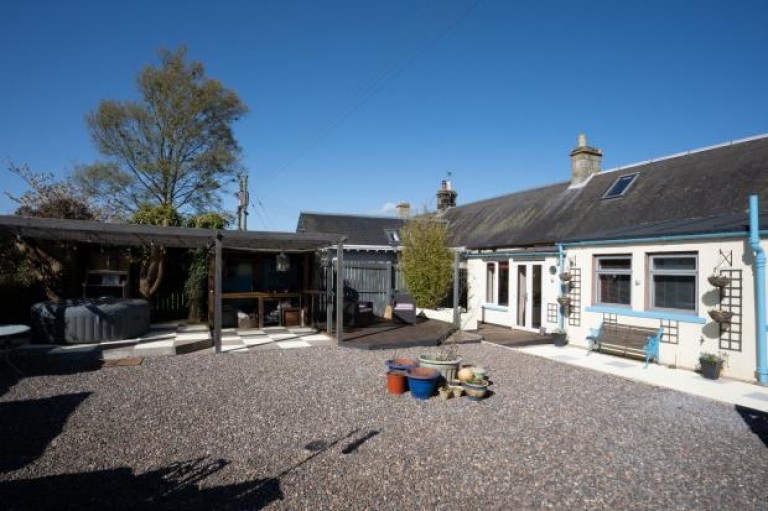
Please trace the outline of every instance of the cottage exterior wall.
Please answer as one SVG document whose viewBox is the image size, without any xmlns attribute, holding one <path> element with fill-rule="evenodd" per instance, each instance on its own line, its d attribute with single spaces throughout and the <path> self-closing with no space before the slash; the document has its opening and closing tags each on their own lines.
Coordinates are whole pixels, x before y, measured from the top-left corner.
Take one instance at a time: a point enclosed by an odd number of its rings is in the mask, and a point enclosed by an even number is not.
<svg viewBox="0 0 768 511">
<path fill-rule="evenodd" d="M 499 257 L 492 259 L 475 257 L 468 260 L 468 273 L 470 296 L 470 312 L 474 312 L 478 321 L 504 326 L 514 327 L 518 325 L 518 303 L 517 298 L 519 294 L 517 274 L 517 268 L 523 264 L 536 264 L 542 266 L 541 297 L 541 323 L 540 330 L 550 332 L 558 327 L 557 319 L 548 322 L 547 307 L 557 303 L 556 299 L 559 293 L 558 261 L 557 257 L 549 256 L 534 260 L 518 260 L 511 254 L 509 257 Z M 495 300 L 488 302 L 488 282 L 486 277 L 487 263 L 504 262 L 509 263 L 509 305 L 503 306 L 498 304 L 497 288 L 492 294 Z"/>
<path fill-rule="evenodd" d="M 647 243 L 630 246 L 623 245 L 596 247 L 572 247 L 567 249 L 567 259 L 582 271 L 581 325 L 567 327 L 570 344 L 586 347 L 590 328 L 598 326 L 609 308 L 596 304 L 596 257 L 603 255 L 630 255 L 632 260 L 631 281 L 631 306 L 624 308 L 627 314 L 622 314 L 622 307 L 610 307 L 611 312 L 617 312 L 617 322 L 657 329 L 665 319 L 677 327 L 676 344 L 671 336 L 674 332 L 666 331 L 660 350 L 660 363 L 693 370 L 697 368 L 699 353 L 704 352 L 720 352 L 728 355 L 728 363 L 723 375 L 747 381 L 755 381 L 756 355 L 756 326 L 753 254 L 745 239 L 670 243 Z M 695 313 L 680 313 L 651 310 L 649 306 L 649 254 L 695 253 L 698 257 L 697 276 L 697 309 Z M 714 271 L 716 266 L 718 270 L 741 270 L 741 315 L 733 320 L 740 322 L 740 350 L 728 349 L 720 343 L 720 327 L 708 316 L 708 311 L 720 304 L 720 292 L 706 280 Z M 724 260 L 724 255 L 729 257 L 730 262 Z M 762 242 L 765 249 L 768 242 Z"/>
</svg>

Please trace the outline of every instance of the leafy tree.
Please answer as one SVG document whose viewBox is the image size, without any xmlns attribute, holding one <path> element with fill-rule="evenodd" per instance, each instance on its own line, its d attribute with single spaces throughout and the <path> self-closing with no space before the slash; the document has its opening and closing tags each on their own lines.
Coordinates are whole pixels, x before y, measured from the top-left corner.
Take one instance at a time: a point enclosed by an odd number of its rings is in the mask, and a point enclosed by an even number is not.
<svg viewBox="0 0 768 511">
<path fill-rule="evenodd" d="M 138 76 L 137 86 L 141 96 L 141 101 L 103 101 L 96 111 L 87 114 L 86 121 L 92 138 L 100 151 L 109 160 L 77 169 L 76 178 L 95 197 L 101 197 L 106 204 L 128 217 L 144 204 L 170 207 L 180 212 L 213 208 L 219 205 L 219 192 L 223 185 L 234 180 L 238 169 L 239 148 L 232 131 L 232 124 L 248 111 L 234 91 L 225 88 L 219 81 L 206 77 L 202 63 L 186 61 L 186 49 L 182 47 L 176 51 L 160 50 L 160 67 L 146 66 Z"/>
<path fill-rule="evenodd" d="M 76 295 L 79 287 L 74 270 L 76 247 L 74 243 L 61 243 L 44 240 L 21 240 L 5 239 L 0 245 L 0 274 L 0 285 L 26 287 L 34 283 L 41 284 L 48 298 L 55 299 Z M 69 178 L 58 180 L 50 173 L 34 172 L 26 165 L 18 165 L 11 162 L 8 167 L 9 171 L 24 180 L 29 189 L 20 196 L 7 195 L 18 204 L 15 214 L 22 216 L 64 219 L 91 220 L 103 218 L 103 211 L 92 206 L 83 190 Z"/>
<path fill-rule="evenodd" d="M 140 264 L 139 283 L 139 291 L 144 297 L 149 298 L 157 292 L 163 279 L 165 266 L 165 246 L 153 245 L 134 249 L 132 258 Z M 134 214 L 128 219 L 129 223 L 165 226 L 181 226 L 184 218 L 171 206 L 165 205 L 152 206 L 148 204 L 142 204 Z"/>
<path fill-rule="evenodd" d="M 71 180 L 67 178 L 57 181 L 51 173 L 34 172 L 26 165 L 18 165 L 11 162 L 8 167 L 9 171 L 22 179 L 30 189 L 18 197 L 7 194 L 18 206 L 14 214 L 22 216 L 51 218 L 68 219 L 91 220 L 101 217 L 101 212 L 91 205 L 87 196 L 81 188 Z"/>
<path fill-rule="evenodd" d="M 447 294 L 453 278 L 453 255 L 447 243 L 447 223 L 428 215 L 422 215 L 408 220 L 401 230 L 402 249 L 400 262 L 405 282 L 417 305 L 424 308 L 436 308 Z"/>
</svg>

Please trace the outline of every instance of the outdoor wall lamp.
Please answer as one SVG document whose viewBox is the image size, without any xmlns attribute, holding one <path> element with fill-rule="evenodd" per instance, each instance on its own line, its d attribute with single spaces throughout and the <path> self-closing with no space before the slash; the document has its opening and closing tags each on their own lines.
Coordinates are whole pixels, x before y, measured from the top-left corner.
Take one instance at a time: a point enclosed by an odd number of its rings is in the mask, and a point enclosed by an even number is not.
<svg viewBox="0 0 768 511">
<path fill-rule="evenodd" d="M 290 266 L 289 258 L 284 252 L 280 252 L 276 257 L 276 268 L 277 272 L 286 272 L 289 270 Z"/>
</svg>

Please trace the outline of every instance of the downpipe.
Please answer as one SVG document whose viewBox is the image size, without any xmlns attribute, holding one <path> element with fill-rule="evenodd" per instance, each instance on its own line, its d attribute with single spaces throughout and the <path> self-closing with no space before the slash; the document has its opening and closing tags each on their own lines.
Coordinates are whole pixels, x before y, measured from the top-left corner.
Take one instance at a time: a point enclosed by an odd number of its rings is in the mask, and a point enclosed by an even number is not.
<svg viewBox="0 0 768 511">
<path fill-rule="evenodd" d="M 765 253 L 760 245 L 759 230 L 759 204 L 757 195 L 750 195 L 749 200 L 749 242 L 755 257 L 756 315 L 756 356 L 757 360 L 756 377 L 760 385 L 768 386 L 768 360 L 766 356 L 768 352 L 766 338 L 766 275 L 765 271 L 766 261 Z"/>
</svg>

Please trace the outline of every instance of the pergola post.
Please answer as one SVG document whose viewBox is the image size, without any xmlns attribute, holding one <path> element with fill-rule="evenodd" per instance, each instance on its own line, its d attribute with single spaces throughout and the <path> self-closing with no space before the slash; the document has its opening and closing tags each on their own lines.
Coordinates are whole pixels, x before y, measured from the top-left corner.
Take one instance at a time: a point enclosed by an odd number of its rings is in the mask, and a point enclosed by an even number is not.
<svg viewBox="0 0 768 511">
<path fill-rule="evenodd" d="M 344 289 L 343 283 L 344 279 L 343 246 L 344 238 L 341 238 L 337 245 L 337 264 L 336 287 L 337 291 L 336 300 L 336 335 L 337 345 L 340 345 L 343 341 L 343 321 Z"/>
<path fill-rule="evenodd" d="M 215 238 L 214 253 L 214 289 L 213 298 L 214 302 L 213 335 L 214 351 L 218 354 L 222 352 L 222 344 L 221 340 L 222 328 L 222 267 L 223 263 L 222 250 L 222 235 L 218 231 Z"/>
<path fill-rule="evenodd" d="M 333 263 L 330 249 L 326 249 L 326 255 L 327 259 L 325 263 L 326 294 L 326 298 L 325 302 L 326 306 L 326 330 L 329 335 L 332 332 L 333 328 Z"/>
</svg>

